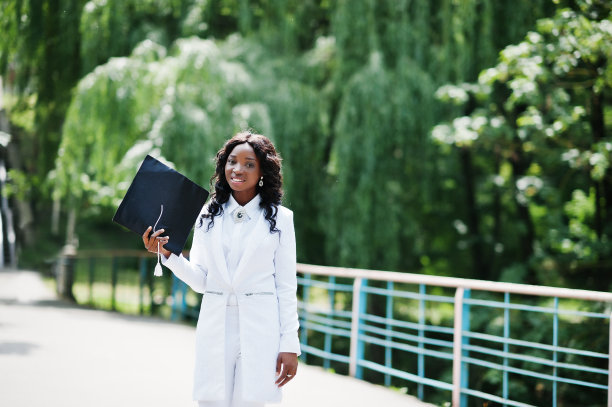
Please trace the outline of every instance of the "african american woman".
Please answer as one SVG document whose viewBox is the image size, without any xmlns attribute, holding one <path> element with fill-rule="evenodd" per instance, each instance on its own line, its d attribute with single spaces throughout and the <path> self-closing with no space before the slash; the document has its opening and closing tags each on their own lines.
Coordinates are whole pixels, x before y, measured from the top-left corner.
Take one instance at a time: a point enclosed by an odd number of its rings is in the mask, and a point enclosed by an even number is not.
<svg viewBox="0 0 612 407">
<path fill-rule="evenodd" d="M 147 250 L 156 253 L 160 242 L 164 265 L 195 291 L 203 294 L 196 332 L 196 353 L 193 396 L 199 407 L 256 407 L 281 401 L 281 388 L 295 377 L 300 349 L 298 334 L 296 259 L 296 246 L 292 212 L 281 205 L 282 191 L 281 159 L 271 141 L 262 135 L 242 131 L 226 142 L 216 155 L 216 172 L 212 179 L 214 190 L 209 201 L 204 207 L 196 224 L 189 259 L 171 253 L 163 247 L 172 236 L 162 237 L 163 229 L 151 234 L 150 226 L 142 237 Z"/>
</svg>

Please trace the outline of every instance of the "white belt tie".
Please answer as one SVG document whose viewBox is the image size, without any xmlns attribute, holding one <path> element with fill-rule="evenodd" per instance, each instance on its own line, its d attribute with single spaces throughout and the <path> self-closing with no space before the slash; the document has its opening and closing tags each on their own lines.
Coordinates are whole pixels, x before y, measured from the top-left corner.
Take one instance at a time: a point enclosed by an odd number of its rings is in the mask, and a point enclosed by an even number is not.
<svg viewBox="0 0 612 407">
<path fill-rule="evenodd" d="M 237 298 L 235 294 L 232 293 L 228 295 L 227 302 L 227 306 L 238 306 L 238 303 Z"/>
</svg>

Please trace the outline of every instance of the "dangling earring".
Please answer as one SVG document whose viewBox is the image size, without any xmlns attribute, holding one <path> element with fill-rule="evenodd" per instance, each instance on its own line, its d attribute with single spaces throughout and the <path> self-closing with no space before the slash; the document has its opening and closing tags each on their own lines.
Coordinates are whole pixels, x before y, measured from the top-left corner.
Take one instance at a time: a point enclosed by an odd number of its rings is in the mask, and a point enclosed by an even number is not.
<svg viewBox="0 0 612 407">
<path fill-rule="evenodd" d="M 258 187 L 263 187 L 263 176 L 261 176 L 261 178 L 258 184 L 260 186 Z"/>
</svg>

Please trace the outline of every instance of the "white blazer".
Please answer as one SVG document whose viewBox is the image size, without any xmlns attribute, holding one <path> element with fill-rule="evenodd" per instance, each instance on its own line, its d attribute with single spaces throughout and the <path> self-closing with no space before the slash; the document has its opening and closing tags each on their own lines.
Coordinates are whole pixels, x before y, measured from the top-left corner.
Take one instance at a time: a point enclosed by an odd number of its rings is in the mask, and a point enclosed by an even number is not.
<svg viewBox="0 0 612 407">
<path fill-rule="evenodd" d="M 269 224 L 261 210 L 256 217 L 254 228 L 246 243 L 244 252 L 232 280 L 230 279 L 222 245 L 222 217 L 216 217 L 213 227 L 207 232 L 208 218 L 199 226 L 199 217 L 196 224 L 189 261 L 182 256 L 171 255 L 164 263 L 175 275 L 186 283 L 195 291 L 204 294 L 196 330 L 196 353 L 193 395 L 194 400 L 222 400 L 225 396 L 225 315 L 228 296 L 234 294 L 238 301 L 241 355 L 243 370 L 243 398 L 250 401 L 265 402 L 281 402 L 281 391 L 275 384 L 276 361 L 279 352 L 290 352 L 300 354 L 298 334 L 296 259 L 296 247 L 292 211 L 279 205 L 275 224 L 281 233 L 270 233 Z M 202 214 L 207 210 L 205 205 Z"/>
</svg>

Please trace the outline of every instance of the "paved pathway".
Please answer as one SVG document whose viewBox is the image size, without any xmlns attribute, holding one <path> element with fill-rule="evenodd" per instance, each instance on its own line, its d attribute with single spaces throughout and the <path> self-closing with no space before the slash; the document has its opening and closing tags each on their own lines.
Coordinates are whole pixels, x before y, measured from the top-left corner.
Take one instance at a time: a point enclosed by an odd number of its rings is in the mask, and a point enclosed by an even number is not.
<svg viewBox="0 0 612 407">
<path fill-rule="evenodd" d="M 194 327 L 153 318 L 128 316 L 115 313 L 81 308 L 58 300 L 35 272 L 0 270 L 0 406 L 5 407 L 193 407 L 191 392 L 194 334 Z M 297 378 L 285 388 L 283 403 L 270 406 L 293 407 L 339 407 L 344 406 L 425 407 L 430 405 L 388 389 L 344 376 L 328 373 L 319 368 L 301 364 Z"/>
</svg>

